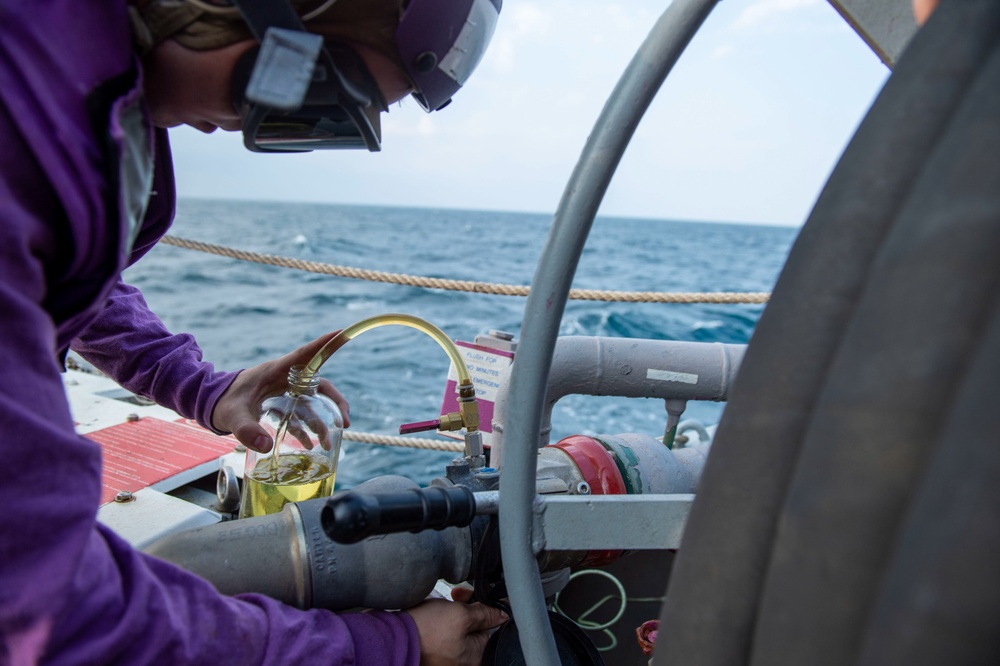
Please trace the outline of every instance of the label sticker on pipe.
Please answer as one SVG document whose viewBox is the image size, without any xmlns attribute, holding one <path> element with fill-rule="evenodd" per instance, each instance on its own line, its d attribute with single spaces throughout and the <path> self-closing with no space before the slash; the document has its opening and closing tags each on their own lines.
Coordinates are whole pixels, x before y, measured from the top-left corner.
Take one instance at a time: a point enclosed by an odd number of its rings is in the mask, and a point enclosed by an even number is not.
<svg viewBox="0 0 1000 666">
<path fill-rule="evenodd" d="M 690 384 L 697 384 L 698 380 L 698 374 L 693 374 L 648 368 L 646 375 L 647 379 L 675 382 Z"/>
</svg>

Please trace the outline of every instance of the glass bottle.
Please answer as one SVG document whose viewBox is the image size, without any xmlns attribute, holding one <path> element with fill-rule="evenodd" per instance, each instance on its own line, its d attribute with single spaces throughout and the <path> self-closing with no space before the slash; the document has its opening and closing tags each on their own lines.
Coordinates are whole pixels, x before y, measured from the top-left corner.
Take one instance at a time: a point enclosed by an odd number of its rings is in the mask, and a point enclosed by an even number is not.
<svg viewBox="0 0 1000 666">
<path fill-rule="evenodd" d="M 317 391 L 320 380 L 319 375 L 303 373 L 304 366 L 294 366 L 289 371 L 288 388 L 283 395 L 270 397 L 262 403 L 259 423 L 273 439 L 274 445 L 268 453 L 260 453 L 248 448 L 246 452 L 243 488 L 239 516 L 243 518 L 279 512 L 286 503 L 302 501 L 331 495 L 334 487 L 343 431 L 343 419 L 340 410 L 331 399 Z"/>
</svg>

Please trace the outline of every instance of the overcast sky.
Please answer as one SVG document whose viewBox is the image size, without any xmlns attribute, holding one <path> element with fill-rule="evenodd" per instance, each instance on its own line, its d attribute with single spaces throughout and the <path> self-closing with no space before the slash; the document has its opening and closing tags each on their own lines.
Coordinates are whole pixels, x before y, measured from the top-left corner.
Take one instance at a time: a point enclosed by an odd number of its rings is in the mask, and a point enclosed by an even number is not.
<svg viewBox="0 0 1000 666">
<path fill-rule="evenodd" d="M 629 60 L 667 3 L 650 0 L 506 0 L 493 43 L 476 73 L 448 109 L 429 115 L 408 99 L 383 118 L 383 152 L 323 151 L 297 155 L 258 155 L 244 151 L 240 135 L 218 132 L 208 137 L 188 128 L 171 130 L 180 196 L 521 211 L 553 213 L 594 121 Z M 888 70 L 824 0 L 726 0 L 720 2 L 664 84 L 626 153 L 600 211 L 602 215 L 795 225 L 801 225 L 840 153 L 888 75 Z"/>
</svg>

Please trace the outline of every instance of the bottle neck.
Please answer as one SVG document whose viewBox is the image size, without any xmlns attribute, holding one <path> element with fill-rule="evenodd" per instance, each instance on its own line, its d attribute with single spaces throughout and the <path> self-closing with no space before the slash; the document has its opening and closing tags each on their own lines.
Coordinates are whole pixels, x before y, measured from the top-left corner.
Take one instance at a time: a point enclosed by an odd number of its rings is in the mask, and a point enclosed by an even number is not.
<svg viewBox="0 0 1000 666">
<path fill-rule="evenodd" d="M 318 389 L 320 382 L 320 378 L 318 374 L 311 374 L 305 371 L 305 366 L 301 365 L 297 365 L 289 368 L 288 381 L 288 387 L 289 391 L 297 395 L 315 395 Z"/>
</svg>

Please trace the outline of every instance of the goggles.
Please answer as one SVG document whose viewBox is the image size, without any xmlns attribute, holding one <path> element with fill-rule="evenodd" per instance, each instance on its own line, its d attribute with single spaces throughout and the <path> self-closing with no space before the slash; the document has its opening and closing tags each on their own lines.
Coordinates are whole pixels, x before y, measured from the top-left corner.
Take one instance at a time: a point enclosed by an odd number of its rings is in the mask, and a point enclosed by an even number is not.
<svg viewBox="0 0 1000 666">
<path fill-rule="evenodd" d="M 234 107 L 241 111 L 244 146 L 253 152 L 299 152 L 320 149 L 357 149 L 380 150 L 381 132 L 379 113 L 388 110 L 377 84 L 358 55 L 351 48 L 332 42 L 323 43 L 311 73 L 304 96 L 296 105 L 273 98 L 264 103 L 248 100 L 247 92 L 268 84 L 258 81 L 251 84 L 255 67 L 267 45 L 250 49 L 239 61 L 234 72 L 232 85 Z M 259 90 L 255 97 L 261 98 Z"/>
<path fill-rule="evenodd" d="M 321 149 L 356 149 L 381 150 L 380 113 L 388 110 L 377 83 L 359 56 L 349 47 L 308 32 L 288 0 L 232 0 L 262 46 L 250 50 L 237 64 L 232 87 L 234 106 L 241 111 L 245 147 L 254 152 L 294 152 Z M 503 0 L 409 0 L 395 33 L 403 71 L 414 85 L 413 97 L 428 113 L 445 107 L 478 65 L 493 34 Z"/>
</svg>

